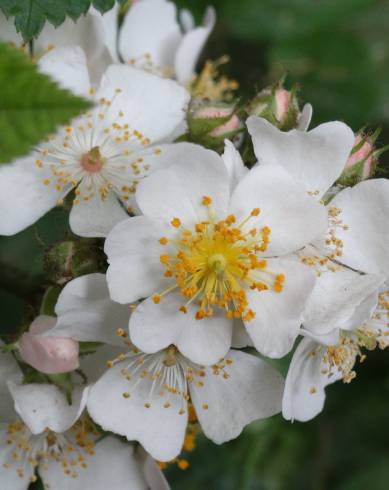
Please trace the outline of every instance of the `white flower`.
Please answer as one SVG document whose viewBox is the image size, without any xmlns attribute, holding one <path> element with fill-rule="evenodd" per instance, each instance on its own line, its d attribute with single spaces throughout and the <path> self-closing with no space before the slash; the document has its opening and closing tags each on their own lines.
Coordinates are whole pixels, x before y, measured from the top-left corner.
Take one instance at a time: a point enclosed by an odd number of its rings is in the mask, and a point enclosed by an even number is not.
<svg viewBox="0 0 389 490">
<path fill-rule="evenodd" d="M 109 435 L 100 441 L 93 423 L 87 418 L 81 415 L 85 406 L 88 389 L 75 388 L 70 405 L 57 387 L 46 384 L 23 384 L 19 381 L 14 381 L 18 367 L 10 354 L 0 354 L 1 384 L 2 403 L 0 414 L 0 487 L 9 490 L 27 490 L 31 482 L 35 481 L 37 469 L 42 479 L 45 490 L 77 490 L 84 488 L 106 489 L 109 484 L 114 488 L 124 488 L 129 485 L 135 490 L 163 490 L 168 489 L 167 483 L 150 458 L 142 453 L 138 456 L 131 445 L 124 443 Z M 5 382 L 7 378 L 10 392 L 6 391 Z M 4 409 L 6 399 L 8 408 Z M 16 411 L 11 408 L 13 403 Z"/>
<path fill-rule="evenodd" d="M 79 46 L 85 51 L 92 82 L 94 85 L 98 83 L 101 76 L 107 67 L 116 59 L 111 57 L 110 52 L 110 47 L 113 42 L 112 39 L 116 34 L 112 20 L 114 14 L 116 22 L 117 9 L 113 9 L 102 16 L 99 12 L 92 8 L 87 15 L 81 17 L 75 22 L 68 17 L 60 26 L 55 27 L 47 21 L 38 36 L 34 41 L 34 58 L 39 59 L 47 53 L 59 48 Z M 28 50 L 28 43 L 24 42 L 21 36 L 16 30 L 13 18 L 7 19 L 0 11 L 0 39 L 26 51 Z"/>
<path fill-rule="evenodd" d="M 179 455 L 183 445 L 188 418 L 188 404 L 190 400 L 196 412 L 197 418 L 205 435 L 217 444 L 236 438 L 247 424 L 254 420 L 269 417 L 279 412 L 283 386 L 282 378 L 276 370 L 254 356 L 237 351 L 231 350 L 224 359 L 212 366 L 206 367 L 192 363 L 178 352 L 176 347 L 172 346 L 156 354 L 144 354 L 135 348 L 121 354 L 113 361 L 113 365 L 92 388 L 88 402 L 88 409 L 93 419 L 105 429 L 125 436 L 130 440 L 138 440 L 153 457 L 161 461 L 168 461 Z"/>
<path fill-rule="evenodd" d="M 90 274 L 69 282 L 61 293 L 56 309 L 60 316 L 53 334 L 78 340 L 103 340 L 111 345 L 113 356 L 108 364 L 111 368 L 106 371 L 106 361 L 101 360 L 102 376 L 92 388 L 88 404 L 88 411 L 97 423 L 105 429 L 125 436 L 130 440 L 138 440 L 152 456 L 159 460 L 167 461 L 177 456 L 182 448 L 188 419 L 188 403 L 190 399 L 205 434 L 218 444 L 238 436 L 245 425 L 256 419 L 267 417 L 279 412 L 282 395 L 283 383 L 281 376 L 274 369 L 255 357 L 238 351 L 230 351 L 226 357 L 211 367 L 200 366 L 188 360 L 173 346 L 153 354 L 143 354 L 132 345 L 124 328 L 130 313 L 130 308 L 111 301 L 103 274 Z"/>
<path fill-rule="evenodd" d="M 300 254 L 300 258 L 308 265 L 312 265 L 321 272 L 326 269 L 336 270 L 335 261 L 362 272 L 389 275 L 389 229 L 387 217 L 389 210 L 389 181 L 385 179 L 373 179 L 339 192 L 326 206 L 328 214 L 329 226 L 326 233 Z M 300 182 L 308 192 L 321 199 L 342 173 L 354 143 L 354 134 L 345 124 L 338 122 L 325 123 L 306 133 L 294 130 L 283 133 L 263 119 L 251 117 L 247 122 L 248 128 L 253 140 L 254 148 L 259 164 L 268 167 L 281 167 L 289 173 L 291 177 Z"/>
<path fill-rule="evenodd" d="M 174 3 L 166 0 L 140 0 L 133 4 L 125 16 L 119 35 L 118 45 L 120 54 L 125 63 L 129 63 L 135 66 L 165 77 L 174 78 L 182 85 L 187 86 L 192 80 L 197 62 L 201 52 L 215 24 L 215 12 L 212 7 L 208 7 L 201 26 L 195 28 L 193 16 L 186 10 L 181 11 L 180 19 L 182 27 L 177 21 L 177 10 Z"/>
<path fill-rule="evenodd" d="M 372 275 L 361 275 L 343 268 L 335 274 L 325 274 L 307 303 L 302 333 L 304 337 L 296 349 L 291 362 L 286 380 L 283 401 L 283 415 L 286 419 L 309 420 L 315 416 L 322 410 L 325 399 L 325 386 L 341 379 L 348 384 L 355 376 L 354 366 L 358 357 L 363 361 L 365 357 L 361 348 L 373 349 L 378 345 L 383 349 L 388 343 L 389 321 L 389 292 L 387 286 L 382 287 L 384 277 Z"/>
<path fill-rule="evenodd" d="M 60 130 L 35 152 L 8 165 L 2 165 L 0 171 L 0 204 L 2 211 L 0 222 L 0 234 L 11 235 L 29 226 L 63 199 L 71 190 L 75 189 L 74 205 L 70 214 L 70 225 L 74 233 L 84 236 L 105 236 L 114 224 L 127 217 L 127 211 L 133 211 L 133 194 L 140 179 L 159 166 L 159 155 L 165 148 L 155 145 L 168 137 L 183 120 L 184 112 L 189 96 L 185 90 L 173 81 L 164 79 L 124 65 L 111 65 L 104 74 L 100 86 L 93 99 L 98 102 L 98 106 Z M 90 89 L 90 81 L 84 53 L 80 48 L 63 48 L 47 54 L 41 60 L 42 69 L 48 73 L 54 73 L 57 81 L 67 88 L 77 87 L 78 92 L 85 95 Z"/>
<path fill-rule="evenodd" d="M 137 307 L 130 321 L 130 338 L 143 352 L 154 353 L 174 343 L 186 357 L 195 362 L 208 365 L 216 362 L 227 353 L 230 347 L 234 318 L 243 320 L 256 348 L 267 356 L 281 356 L 290 350 L 299 329 L 304 302 L 313 288 L 314 276 L 309 269 L 294 261 L 279 257 L 299 249 L 323 232 L 327 226 L 325 210 L 280 168 L 258 167 L 248 173 L 231 192 L 233 186 L 223 161 L 216 153 L 193 145 L 178 162 L 167 169 L 156 172 L 140 183 L 136 194 L 137 204 L 145 216 L 129 219 L 117 225 L 107 238 L 105 248 L 110 264 L 107 277 L 112 299 L 122 303 L 129 303 L 149 297 Z"/>
</svg>

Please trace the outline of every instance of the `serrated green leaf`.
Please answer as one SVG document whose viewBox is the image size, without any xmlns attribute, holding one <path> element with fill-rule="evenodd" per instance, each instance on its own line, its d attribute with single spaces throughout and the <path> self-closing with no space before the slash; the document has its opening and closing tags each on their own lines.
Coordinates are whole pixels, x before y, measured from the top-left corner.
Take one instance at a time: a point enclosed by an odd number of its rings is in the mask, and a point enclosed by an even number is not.
<svg viewBox="0 0 389 490">
<path fill-rule="evenodd" d="M 38 37 L 46 21 L 56 26 L 62 24 L 68 16 L 75 20 L 87 12 L 91 4 L 102 13 L 108 12 L 114 5 L 116 0 L 15 0 L 0 0 L 0 8 L 7 17 L 15 17 L 15 25 L 16 29 L 22 36 L 26 42 L 34 38 Z M 126 0 L 117 0 L 120 5 Z"/>
<path fill-rule="evenodd" d="M 0 91 L 1 95 L 0 106 L 0 162 L 8 162 L 14 158 L 25 154 L 36 144 L 60 125 L 66 124 L 73 118 L 90 106 L 89 102 L 72 94 L 65 90 L 61 89 L 47 76 L 39 73 L 35 65 L 29 61 L 27 57 L 15 49 L 0 43 Z"/>
</svg>

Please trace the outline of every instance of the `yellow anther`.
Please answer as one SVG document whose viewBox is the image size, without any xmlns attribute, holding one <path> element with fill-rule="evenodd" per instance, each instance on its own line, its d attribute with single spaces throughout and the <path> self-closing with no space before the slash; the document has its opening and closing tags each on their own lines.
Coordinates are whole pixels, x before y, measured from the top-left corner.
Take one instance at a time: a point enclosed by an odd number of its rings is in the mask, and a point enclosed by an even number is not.
<svg viewBox="0 0 389 490">
<path fill-rule="evenodd" d="M 181 222 L 179 218 L 176 217 L 172 219 L 171 224 L 173 227 L 178 228 L 181 226 Z"/>
<path fill-rule="evenodd" d="M 202 204 L 206 206 L 209 206 L 212 202 L 212 198 L 208 196 L 204 196 L 202 200 Z"/>
<path fill-rule="evenodd" d="M 161 299 L 161 296 L 157 294 L 154 294 L 152 297 L 153 302 L 156 304 L 160 303 Z"/>
</svg>

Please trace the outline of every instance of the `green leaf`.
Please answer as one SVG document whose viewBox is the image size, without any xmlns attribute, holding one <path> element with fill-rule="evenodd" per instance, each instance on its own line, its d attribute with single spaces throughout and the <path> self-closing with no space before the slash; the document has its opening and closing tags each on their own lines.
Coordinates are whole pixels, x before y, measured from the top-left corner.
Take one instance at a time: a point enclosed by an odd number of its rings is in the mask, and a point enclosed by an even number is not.
<svg viewBox="0 0 389 490">
<path fill-rule="evenodd" d="M 103 14 L 115 5 L 115 0 L 17 0 L 0 0 L 0 8 L 7 17 L 15 17 L 15 26 L 17 31 L 20 32 L 23 38 L 26 42 L 38 36 L 42 29 L 47 20 L 56 27 L 63 23 L 67 16 L 71 17 L 74 20 L 87 12 L 91 4 Z M 118 0 L 121 5 L 126 0 Z"/>
<path fill-rule="evenodd" d="M 73 118 L 90 106 L 89 102 L 72 94 L 65 90 L 61 89 L 48 77 L 38 72 L 37 67 L 29 61 L 27 57 L 18 51 L 4 44 L 0 44 L 0 91 L 1 95 L 0 104 L 0 162 L 8 162 L 14 158 L 25 154 L 36 144 L 50 133 L 54 131 L 58 125 L 66 124 Z"/>
</svg>

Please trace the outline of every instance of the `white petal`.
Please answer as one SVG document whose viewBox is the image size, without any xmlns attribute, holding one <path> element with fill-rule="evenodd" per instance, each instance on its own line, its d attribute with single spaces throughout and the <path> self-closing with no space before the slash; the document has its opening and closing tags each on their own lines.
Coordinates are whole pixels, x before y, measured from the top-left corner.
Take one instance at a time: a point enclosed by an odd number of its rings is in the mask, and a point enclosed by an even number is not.
<svg viewBox="0 0 389 490">
<path fill-rule="evenodd" d="M 242 159 L 240 153 L 236 149 L 233 143 L 229 140 L 225 140 L 225 147 L 224 152 L 222 156 L 223 161 L 227 169 L 230 181 L 230 192 L 232 193 L 242 178 L 247 174 L 249 170 L 245 167 Z"/>
<path fill-rule="evenodd" d="M 109 369 L 106 373 L 91 389 L 88 401 L 88 410 L 93 419 L 106 430 L 125 436 L 129 440 L 138 440 L 154 458 L 160 461 L 169 461 L 178 455 L 182 447 L 187 421 L 187 409 L 183 415 L 178 414 L 183 403 L 181 397 L 173 395 L 169 399 L 171 406 L 167 408 L 162 407 L 167 398 L 159 395 L 161 388 L 156 385 L 153 396 L 149 394 L 153 383 L 149 378 L 139 378 L 140 374 L 136 377 L 138 382 L 130 382 L 121 374 L 121 370 L 126 367 L 125 363 L 120 363 Z M 130 398 L 124 398 L 122 393 L 130 393 Z M 146 408 L 144 403 L 150 403 L 150 407 Z"/>
<path fill-rule="evenodd" d="M 58 192 L 49 186 L 45 186 L 43 182 L 45 175 L 34 170 L 35 160 L 34 154 L 29 156 L 15 161 L 9 165 L 0 165 L 0 235 L 12 235 L 26 228 L 37 221 L 43 215 L 56 205 L 58 197 Z"/>
<path fill-rule="evenodd" d="M 250 216 L 251 211 L 255 208 L 260 208 L 261 211 L 257 219 L 251 219 L 248 223 L 250 227 L 267 226 L 271 229 L 269 245 L 265 255 L 270 256 L 286 254 L 297 250 L 326 232 L 328 224 L 327 213 L 325 207 L 317 202 L 313 197 L 308 195 L 303 187 L 289 176 L 280 166 L 260 165 L 250 170 L 237 186 L 231 198 L 230 210 L 237 218 L 238 222 Z"/>
<path fill-rule="evenodd" d="M 115 346 L 105 344 L 96 348 L 95 352 L 92 352 L 87 355 L 81 356 L 80 361 L 80 369 L 86 377 L 89 384 L 96 382 L 107 371 L 107 362 L 117 358 L 121 354 L 123 353 L 123 342 Z"/>
<path fill-rule="evenodd" d="M 350 128 L 343 123 L 335 121 L 323 124 L 308 132 L 297 130 L 282 132 L 264 119 L 255 117 L 250 117 L 247 122 L 248 129 L 252 137 L 255 153 L 260 163 L 282 166 L 292 177 L 303 184 L 309 192 L 318 192 L 319 199 L 326 192 L 340 175 L 354 144 L 354 134 Z"/>
<path fill-rule="evenodd" d="M 48 484 L 48 488 L 58 490 L 78 490 L 82 489 L 105 490 L 109 488 L 114 490 L 119 489 L 144 490 L 148 489 L 141 467 L 134 454 L 134 447 L 119 440 L 111 436 L 107 436 L 94 446 L 94 454 L 87 457 L 85 461 L 87 468 L 77 468 L 77 477 L 73 478 L 72 476 L 64 474 L 63 466 L 58 462 L 51 460 L 44 464 L 40 465 L 39 471 L 44 481 Z"/>
<path fill-rule="evenodd" d="M 112 61 L 111 57 L 105 44 L 109 47 L 106 17 L 112 15 L 110 11 L 102 17 L 101 13 L 91 9 L 85 16 L 81 16 L 76 22 L 68 18 L 58 27 L 55 27 L 47 21 L 42 31 L 36 40 L 34 40 L 34 52 L 39 56 L 53 48 L 73 47 L 78 46 L 85 52 L 90 76 L 93 85 L 97 85 L 103 72 Z M 113 8 L 112 13 L 117 9 Z"/>
<path fill-rule="evenodd" d="M 317 334 L 325 334 L 336 328 L 346 329 L 346 323 L 352 318 L 357 309 L 363 302 L 367 298 L 376 290 L 378 295 L 378 288 L 385 281 L 383 277 L 371 275 L 362 276 L 350 270 L 342 269 L 335 272 L 328 271 L 323 273 L 318 277 L 313 291 L 307 302 L 304 314 L 304 327 Z M 364 318 L 357 318 L 356 321 L 361 324 L 369 317 Z M 356 325 L 350 325 L 351 328 Z"/>
<path fill-rule="evenodd" d="M 316 342 L 308 338 L 304 338 L 298 346 L 293 356 L 285 382 L 285 387 L 282 408 L 283 417 L 288 420 L 293 420 L 306 421 L 313 418 L 322 411 L 325 399 L 325 387 L 330 384 L 338 380 L 341 376 L 337 370 L 331 377 L 321 371 L 328 369 L 322 359 L 326 349 Z"/>
<path fill-rule="evenodd" d="M 298 120 L 297 129 L 301 131 L 307 131 L 312 118 L 312 115 L 313 109 L 311 104 L 305 104 L 301 112 L 300 116 Z"/>
<path fill-rule="evenodd" d="M 127 220 L 117 225 L 108 236 L 105 245 L 105 252 L 108 257 L 109 267 L 107 273 L 108 285 L 112 299 L 120 303 L 130 303 L 146 297 L 166 287 L 167 281 L 163 274 L 165 270 L 160 261 L 160 256 L 164 249 L 159 242 L 159 238 L 169 236 L 170 231 L 162 221 L 139 216 Z"/>
<path fill-rule="evenodd" d="M 47 74 L 63 88 L 67 89 L 77 95 L 87 97 L 91 86 L 88 72 L 86 55 L 80 47 L 72 46 L 52 50 L 40 58 L 38 65 L 41 72 Z"/>
<path fill-rule="evenodd" d="M 108 50 L 112 60 L 116 62 L 119 61 L 117 45 L 118 41 L 118 35 L 119 13 L 120 7 L 116 2 L 113 7 L 102 15 L 100 12 L 93 8 L 91 10 L 91 16 L 95 17 L 99 20 L 101 19 L 103 25 L 104 35 L 103 37 L 104 43 Z"/>
<path fill-rule="evenodd" d="M 341 331 L 336 328 L 325 334 L 317 334 L 303 328 L 301 328 L 300 331 L 301 336 L 309 338 L 322 345 L 331 346 L 338 344 L 340 339 L 340 335 Z"/>
<path fill-rule="evenodd" d="M 103 75 L 100 88 L 96 94 L 97 98 L 104 97 L 112 102 L 107 113 L 107 119 L 117 122 L 118 114 L 122 111 L 121 123 L 128 123 L 131 130 L 136 130 L 155 143 L 170 135 L 184 120 L 186 107 L 190 97 L 187 91 L 177 83 L 125 65 L 111 65 Z M 120 89 L 121 93 L 115 93 L 115 89 Z"/>
<path fill-rule="evenodd" d="M 7 444 L 9 437 L 7 426 L 3 427 L 0 426 L 0 488 L 6 490 L 26 490 L 29 488 L 31 481 L 30 479 L 33 474 L 33 470 L 30 464 L 28 463 L 27 458 L 23 461 L 14 462 L 12 455 L 16 446 Z M 19 468 L 23 470 L 23 477 L 19 476 L 17 469 Z M 4 465 L 9 465 L 9 467 L 5 467 Z"/>
<path fill-rule="evenodd" d="M 286 277 L 283 290 L 279 293 L 270 290 L 260 292 L 248 290 L 247 295 L 250 307 L 256 314 L 254 319 L 245 323 L 247 331 L 253 342 L 256 349 L 265 356 L 278 358 L 282 357 L 290 351 L 297 336 L 301 325 L 304 306 L 314 286 L 315 276 L 308 267 L 293 261 L 275 259 L 268 261 L 269 269 L 276 273 L 284 273 Z"/>
<path fill-rule="evenodd" d="M 89 388 L 74 388 L 72 395 L 72 403 L 70 406 L 61 390 L 55 386 L 48 384 L 22 384 L 9 382 L 8 385 L 15 402 L 15 409 L 33 434 L 38 434 L 44 431 L 46 427 L 56 432 L 63 432 L 72 426 L 79 417 L 84 409 Z"/>
<path fill-rule="evenodd" d="M 9 391 L 7 384 L 8 381 L 21 382 L 22 374 L 16 361 L 10 353 L 5 353 L 0 350 L 0 416 L 0 422 L 7 422 L 11 421 L 15 418 L 14 403 L 13 399 Z M 0 348 L 1 350 L 3 344 L 0 340 Z"/>
<path fill-rule="evenodd" d="M 175 67 L 176 79 L 183 85 L 190 83 L 194 74 L 196 65 L 202 50 L 210 34 L 214 27 L 216 20 L 216 16 L 215 11 L 212 7 L 208 7 L 203 21 L 203 25 L 187 32 L 184 36 L 177 50 L 174 63 Z"/>
<path fill-rule="evenodd" d="M 209 365 L 215 363 L 227 353 L 231 346 L 232 328 L 232 321 L 226 318 L 223 312 L 215 311 L 214 316 L 200 320 L 195 319 L 196 307 L 189 305 L 186 315 L 178 309 L 186 300 L 174 292 L 162 298 L 160 304 L 154 304 L 153 300 L 150 298 L 139 304 L 130 319 L 130 337 L 133 343 L 141 350 L 148 353 L 154 353 L 172 344 L 176 345 L 181 353 L 196 363 Z"/>
<path fill-rule="evenodd" d="M 255 420 L 269 417 L 280 412 L 283 388 L 283 378 L 275 369 L 256 357 L 239 351 L 229 351 L 227 358 L 233 362 L 226 366 L 223 373 L 215 374 L 212 367 L 205 369 L 204 386 L 198 387 L 195 382 L 190 384 L 190 392 L 197 416 L 205 435 L 217 444 L 222 443 L 237 437 L 246 425 Z M 228 378 L 223 377 L 224 371 L 228 376 Z"/>
<path fill-rule="evenodd" d="M 192 14 L 189 10 L 185 9 L 181 9 L 179 13 L 179 17 L 180 23 L 185 33 L 191 30 L 195 27 L 195 22 L 194 18 Z"/>
<path fill-rule="evenodd" d="M 115 225 L 128 218 L 128 214 L 121 205 L 117 197 L 114 193 L 110 192 L 108 196 L 104 200 L 97 194 L 89 201 L 80 200 L 79 204 L 74 204 L 70 213 L 69 222 L 72 231 L 77 235 L 85 237 L 106 237 Z"/>
<path fill-rule="evenodd" d="M 150 490 L 170 490 L 170 487 L 163 473 L 159 467 L 156 461 L 140 447 L 138 450 L 138 456 L 141 460 L 143 465 L 143 470 L 145 478 Z"/>
<path fill-rule="evenodd" d="M 389 181 L 385 179 L 374 179 L 362 182 L 354 187 L 343 190 L 331 201 L 330 205 L 342 209 L 339 217 L 348 228 L 346 231 L 341 228 L 336 228 L 336 235 L 343 243 L 343 253 L 339 260 L 344 264 L 354 269 L 368 273 L 389 275 Z"/>
<path fill-rule="evenodd" d="M 155 172 L 137 186 L 136 199 L 140 208 L 145 215 L 170 220 L 176 216 L 187 226 L 208 218 L 206 206 L 202 205 L 202 200 L 204 196 L 212 197 L 212 204 L 217 216 L 224 217 L 227 210 L 229 195 L 229 180 L 226 168 L 219 155 L 198 145 L 188 145 L 186 154 L 176 160 L 169 168 Z"/>
<path fill-rule="evenodd" d="M 130 312 L 128 306 L 113 302 L 110 298 L 105 274 L 94 273 L 76 278 L 68 283 L 61 292 L 56 303 L 55 311 L 58 318 L 56 326 L 47 335 L 71 338 L 78 341 L 104 342 L 115 345 L 120 341 L 116 334 L 117 328 L 127 329 Z"/>
<path fill-rule="evenodd" d="M 232 336 L 231 345 L 234 348 L 244 348 L 249 346 L 253 348 L 253 344 L 251 339 L 247 332 L 247 331 L 243 322 L 240 318 L 234 321 L 233 326 L 233 332 Z"/>
<path fill-rule="evenodd" d="M 147 68 L 147 59 L 145 55 L 150 55 L 151 69 L 155 68 L 161 70 L 163 74 L 165 69 L 171 69 L 173 67 L 174 55 L 181 38 L 180 28 L 176 18 L 176 8 L 173 2 L 169 2 L 165 0 L 143 0 L 132 5 L 124 19 L 119 36 L 119 50 L 125 62 L 133 60 L 137 62 L 136 66 Z"/>
</svg>

